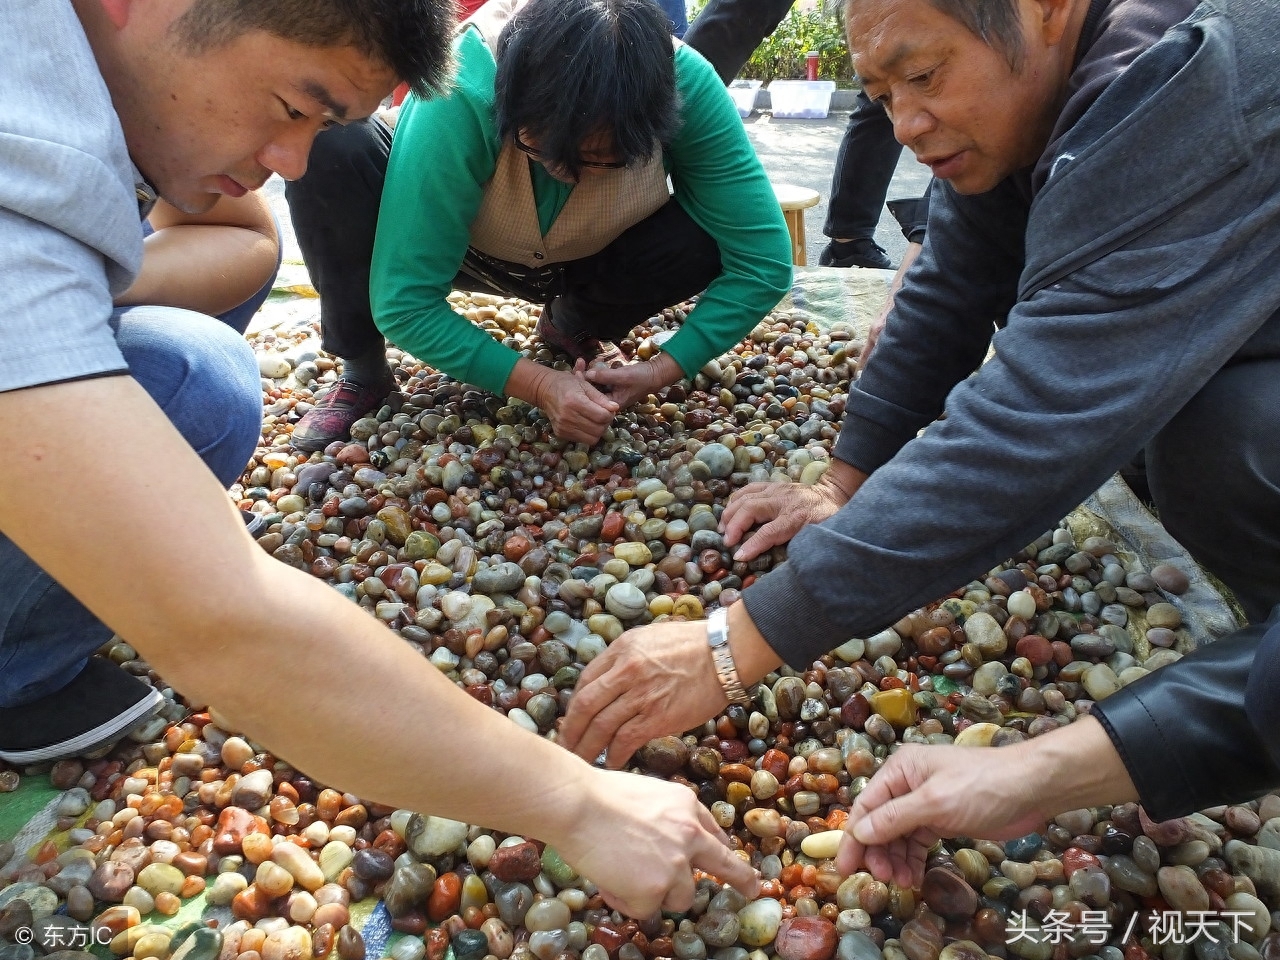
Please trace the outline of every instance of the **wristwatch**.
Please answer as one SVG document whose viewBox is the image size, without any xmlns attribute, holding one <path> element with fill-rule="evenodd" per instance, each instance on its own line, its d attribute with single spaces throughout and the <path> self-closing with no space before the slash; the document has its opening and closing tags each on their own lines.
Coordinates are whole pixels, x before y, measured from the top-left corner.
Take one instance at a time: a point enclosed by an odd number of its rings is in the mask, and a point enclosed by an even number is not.
<svg viewBox="0 0 1280 960">
<path fill-rule="evenodd" d="M 728 642 L 727 609 L 718 607 L 707 618 L 707 637 L 718 679 L 730 704 L 749 706 L 751 701 L 739 677 Z"/>
</svg>

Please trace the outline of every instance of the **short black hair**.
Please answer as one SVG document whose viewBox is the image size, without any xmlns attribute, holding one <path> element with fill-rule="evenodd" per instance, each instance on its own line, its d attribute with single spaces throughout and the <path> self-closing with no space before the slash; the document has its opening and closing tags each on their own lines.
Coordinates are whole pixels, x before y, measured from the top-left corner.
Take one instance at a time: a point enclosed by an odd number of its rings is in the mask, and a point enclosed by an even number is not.
<svg viewBox="0 0 1280 960">
<path fill-rule="evenodd" d="M 418 95 L 424 97 L 441 90 L 452 68 L 451 42 L 457 13 L 453 0 L 197 0 L 172 26 L 179 39 L 194 51 L 204 51 L 228 43 L 247 32 L 257 29 L 291 42 L 311 47 L 352 46 L 371 59 L 386 66 Z"/>
<path fill-rule="evenodd" d="M 667 20 L 654 0 L 532 0 L 509 21 L 498 40 L 495 97 L 498 133 L 503 140 L 514 139 L 522 129 L 536 140 L 541 160 L 576 177 L 581 173 L 581 143 L 590 136 L 609 133 L 618 159 L 630 165 L 648 160 L 675 136 L 680 124 L 680 106 L 675 84 L 674 50 Z"/>
<path fill-rule="evenodd" d="M 1020 71 L 1024 53 L 1022 26 L 1016 0 L 928 0 L 933 7 L 961 24 L 990 47 L 1004 55 L 1011 69 L 1016 72 Z M 848 0 L 847 13 L 858 0 Z"/>
</svg>

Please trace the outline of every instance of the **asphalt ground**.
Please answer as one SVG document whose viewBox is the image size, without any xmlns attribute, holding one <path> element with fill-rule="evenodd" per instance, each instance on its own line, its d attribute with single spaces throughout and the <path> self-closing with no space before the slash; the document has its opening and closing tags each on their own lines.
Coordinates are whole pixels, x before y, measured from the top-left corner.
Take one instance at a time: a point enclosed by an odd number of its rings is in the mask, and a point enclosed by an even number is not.
<svg viewBox="0 0 1280 960">
<path fill-rule="evenodd" d="M 756 113 L 743 122 L 771 181 L 813 188 L 820 194 L 819 204 L 806 212 L 806 242 L 809 266 L 816 266 L 819 254 L 828 241 L 821 231 L 826 218 L 836 157 L 849 115 L 841 111 L 821 120 L 776 119 L 766 113 Z M 929 169 L 916 161 L 910 151 L 903 149 L 888 194 L 889 199 L 922 196 L 930 179 Z M 906 241 L 893 217 L 883 207 L 875 239 L 886 251 L 896 268 L 906 247 Z"/>
</svg>

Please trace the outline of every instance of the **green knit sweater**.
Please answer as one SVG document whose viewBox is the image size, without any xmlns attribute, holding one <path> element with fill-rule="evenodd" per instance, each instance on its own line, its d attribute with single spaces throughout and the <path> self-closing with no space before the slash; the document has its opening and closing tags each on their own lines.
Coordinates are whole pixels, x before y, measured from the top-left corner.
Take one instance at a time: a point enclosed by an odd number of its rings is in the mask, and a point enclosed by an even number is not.
<svg viewBox="0 0 1280 960">
<path fill-rule="evenodd" d="M 469 230 L 495 168 L 501 145 L 494 121 L 495 60 L 477 30 L 467 29 L 455 43 L 459 71 L 448 95 L 426 100 L 410 97 L 399 116 L 383 192 L 370 280 L 371 306 L 378 327 L 392 343 L 447 374 L 500 395 L 519 355 L 453 311 L 445 300 L 469 246 Z M 675 53 L 676 86 L 682 105 L 682 127 L 663 155 L 679 203 L 719 245 L 723 268 L 675 335 L 664 346 L 688 376 L 740 340 L 790 288 L 790 240 L 775 196 L 728 94 L 711 66 L 691 48 L 680 44 Z M 541 233 L 546 236 L 574 187 L 552 178 L 539 163 L 529 163 Z"/>
</svg>

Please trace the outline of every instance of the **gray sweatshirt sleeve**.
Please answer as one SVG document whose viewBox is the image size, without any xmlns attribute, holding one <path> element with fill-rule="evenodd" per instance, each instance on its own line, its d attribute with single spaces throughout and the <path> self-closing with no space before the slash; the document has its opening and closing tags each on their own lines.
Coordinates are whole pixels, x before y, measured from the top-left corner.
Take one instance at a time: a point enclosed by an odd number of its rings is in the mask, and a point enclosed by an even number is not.
<svg viewBox="0 0 1280 960">
<path fill-rule="evenodd" d="M 1010 179 L 982 197 L 961 197 L 943 181 L 933 183 L 928 225 L 921 253 L 906 276 L 871 360 L 860 378 L 851 384 L 845 416 L 834 450 L 835 456 L 869 474 L 878 470 L 942 412 L 948 393 L 978 367 L 987 351 L 996 322 L 1003 318 L 1016 298 L 1027 212 L 1025 194 Z M 842 611 L 828 611 L 799 577 L 801 568 L 793 559 L 761 579 L 742 595 L 753 620 L 776 651 L 795 664 L 808 661 L 852 636 L 840 622 Z M 841 558 L 831 554 L 824 560 L 835 565 L 826 578 L 834 584 L 840 582 Z M 798 623 L 806 624 L 801 638 L 792 632 Z M 804 653 L 787 653 L 794 647 Z"/>
<path fill-rule="evenodd" d="M 930 316 L 943 293 L 920 293 L 922 306 L 878 347 L 861 394 L 845 430 L 872 431 L 871 441 L 842 439 L 838 455 L 874 473 L 850 502 L 828 521 L 805 528 L 793 539 L 787 562 L 743 592 L 748 611 L 770 645 L 788 662 L 799 666 L 852 636 L 866 636 L 1014 554 L 1077 505 L 1162 427 L 1230 358 L 1280 350 L 1280 270 L 1280 123 L 1242 125 L 1240 104 L 1190 67 L 1179 75 L 1189 86 L 1157 101 L 1179 111 L 1179 125 L 1157 115 L 1113 126 L 1074 150 L 1036 197 L 1027 226 L 1027 280 L 1003 327 L 992 339 L 995 355 L 973 375 L 954 383 L 982 341 L 974 325 L 966 338 Z M 919 438 L 908 437 L 915 425 L 932 417 L 940 393 L 947 390 L 946 419 L 931 423 Z M 1185 117 L 1196 87 L 1203 89 L 1204 115 Z M 1189 139 L 1176 132 L 1202 121 L 1206 136 Z M 1163 127 L 1168 144 L 1151 143 L 1152 127 Z M 922 393 L 888 379 L 911 376 Z M 890 318 L 888 330 L 909 315 L 901 309 Z M 920 340 L 948 337 L 934 350 Z M 944 242 L 930 221 L 931 243 Z M 941 380 L 928 397 L 928 382 Z"/>
<path fill-rule="evenodd" d="M 128 371 L 110 325 L 113 297 L 129 286 L 142 261 L 142 234 L 133 171 L 118 118 L 72 5 L 54 0 L 0 4 L 0 142 L 0 359 L 0 391 Z"/>
<path fill-rule="evenodd" d="M 837 457 L 871 474 L 941 413 L 948 392 L 981 364 L 997 321 L 1002 321 L 1015 300 L 1022 259 L 1022 245 L 1028 206 L 1023 192 L 1011 178 L 986 195 L 960 198 L 944 181 L 935 185 L 924 246 L 897 298 L 878 345 L 862 376 L 851 385 L 843 426 L 834 451 Z"/>
</svg>

